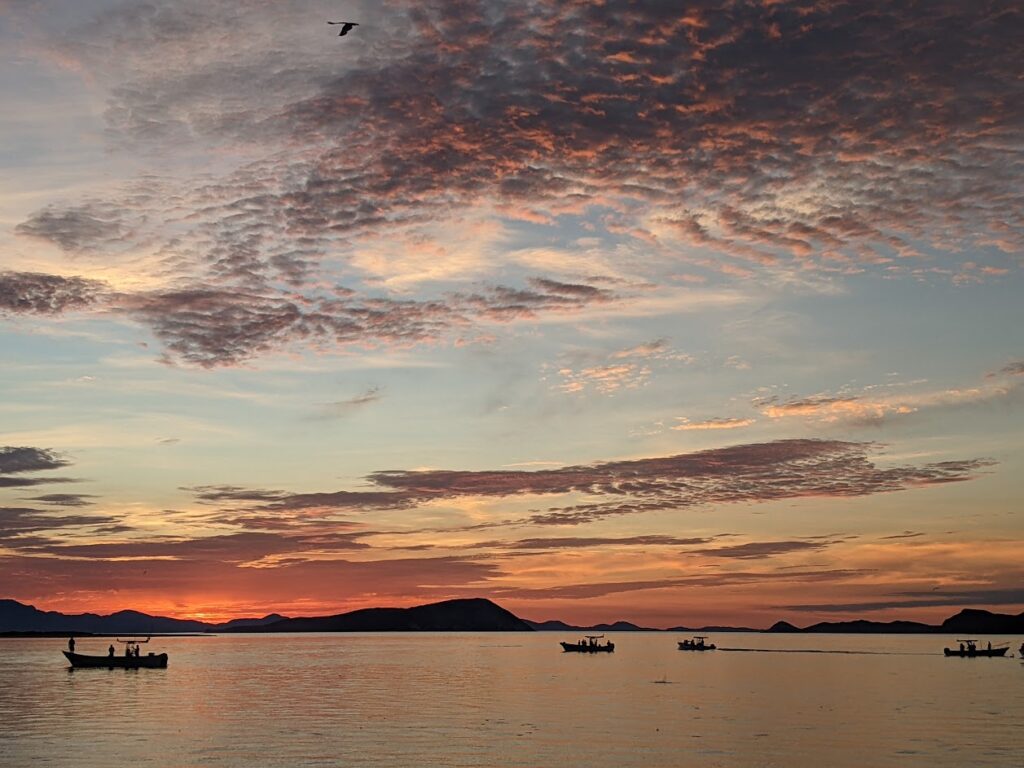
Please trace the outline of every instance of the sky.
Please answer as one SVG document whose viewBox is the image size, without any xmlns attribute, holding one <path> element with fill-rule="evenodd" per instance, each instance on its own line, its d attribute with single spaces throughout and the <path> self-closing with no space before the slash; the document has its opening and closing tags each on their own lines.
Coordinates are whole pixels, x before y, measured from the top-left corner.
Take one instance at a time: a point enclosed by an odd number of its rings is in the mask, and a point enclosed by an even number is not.
<svg viewBox="0 0 1024 768">
<path fill-rule="evenodd" d="M 488 597 L 525 618 L 586 623 L 624 619 L 648 626 L 805 624 L 850 618 L 940 620 L 964 607 L 1024 611 L 1024 182 L 1024 9 L 1009 0 L 693 0 L 366 0 L 0 0 L 0 595 L 61 612 L 133 610 L 211 620 L 267 614 L 321 615 L 374 606 L 408 606 L 457 597 Z M 341 38 L 332 20 L 360 23 Z"/>
</svg>

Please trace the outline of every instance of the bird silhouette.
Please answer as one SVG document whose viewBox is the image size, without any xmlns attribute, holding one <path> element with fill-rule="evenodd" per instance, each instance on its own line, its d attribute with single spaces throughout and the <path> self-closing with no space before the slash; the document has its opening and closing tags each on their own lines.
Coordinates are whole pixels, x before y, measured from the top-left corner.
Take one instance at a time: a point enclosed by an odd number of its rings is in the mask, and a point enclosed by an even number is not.
<svg viewBox="0 0 1024 768">
<path fill-rule="evenodd" d="M 335 25 L 340 24 L 344 26 L 342 26 L 338 36 L 343 36 L 347 34 L 354 26 L 358 26 L 359 23 L 339 21 L 337 22 L 331 21 L 326 22 L 330 25 Z"/>
</svg>

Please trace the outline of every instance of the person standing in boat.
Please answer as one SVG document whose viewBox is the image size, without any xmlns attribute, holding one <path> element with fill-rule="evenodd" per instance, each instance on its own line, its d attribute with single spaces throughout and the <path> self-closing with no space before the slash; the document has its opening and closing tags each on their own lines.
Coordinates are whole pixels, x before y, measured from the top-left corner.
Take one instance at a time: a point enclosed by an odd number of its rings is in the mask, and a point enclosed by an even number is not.
<svg viewBox="0 0 1024 768">
<path fill-rule="evenodd" d="M 108 656 L 112 658 L 115 654 L 115 649 L 112 643 L 109 647 L 108 650 Z"/>
<path fill-rule="evenodd" d="M 70 636 L 68 643 L 68 648 L 70 653 L 75 653 L 75 641 L 73 636 Z"/>
</svg>

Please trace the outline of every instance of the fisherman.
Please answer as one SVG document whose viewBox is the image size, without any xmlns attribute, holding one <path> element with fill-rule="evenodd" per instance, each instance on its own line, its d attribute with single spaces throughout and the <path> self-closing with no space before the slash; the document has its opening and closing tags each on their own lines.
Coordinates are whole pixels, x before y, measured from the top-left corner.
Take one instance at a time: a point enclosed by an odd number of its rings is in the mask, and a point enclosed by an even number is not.
<svg viewBox="0 0 1024 768">
<path fill-rule="evenodd" d="M 115 654 L 115 649 L 112 643 L 109 647 L 108 650 L 108 657 L 113 658 Z"/>
<path fill-rule="evenodd" d="M 965 649 L 964 646 L 963 642 L 962 641 L 959 645 L 959 650 L 961 654 L 963 654 Z"/>
<path fill-rule="evenodd" d="M 73 637 L 74 636 L 70 637 L 69 636 L 68 647 L 70 653 L 74 653 L 75 651 L 75 641 Z"/>
<path fill-rule="evenodd" d="M 987 646 L 987 650 L 990 652 L 992 650 L 992 646 L 991 641 L 988 641 Z"/>
</svg>

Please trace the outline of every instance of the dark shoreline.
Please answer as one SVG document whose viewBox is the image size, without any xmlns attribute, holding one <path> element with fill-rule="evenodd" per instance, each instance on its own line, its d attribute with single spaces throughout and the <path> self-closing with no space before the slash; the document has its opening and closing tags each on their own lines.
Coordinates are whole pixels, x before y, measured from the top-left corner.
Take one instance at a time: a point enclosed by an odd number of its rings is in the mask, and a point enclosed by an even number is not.
<svg viewBox="0 0 1024 768">
<path fill-rule="evenodd" d="M 545 632 L 579 633 L 628 632 L 668 632 L 697 634 L 736 632 L 778 634 L 825 634 L 1018 635 L 1024 634 L 1024 614 L 1002 614 L 980 609 L 967 608 L 935 625 L 911 621 L 874 621 L 862 619 L 817 623 L 801 628 L 782 620 L 765 629 L 716 625 L 699 627 L 675 626 L 664 629 L 644 627 L 625 621 L 579 626 L 556 620 L 536 621 L 522 619 L 486 598 L 450 600 L 407 608 L 368 608 L 335 615 L 291 618 L 274 613 L 260 618 L 238 619 L 218 624 L 150 615 L 134 611 L 123 611 L 107 616 L 92 614 L 68 615 L 51 611 L 43 611 L 10 599 L 0 599 L 0 637 L 115 637 L 119 635 L 178 636 L 203 636 L 232 633 L 374 632 Z"/>
<path fill-rule="evenodd" d="M 176 637 L 215 637 L 216 633 L 197 633 L 193 632 L 181 633 L 158 633 L 138 632 L 100 633 L 65 631 L 5 631 L 0 633 L 0 639 L 35 638 L 103 638 L 136 637 L 144 636 L 153 638 Z"/>
</svg>

